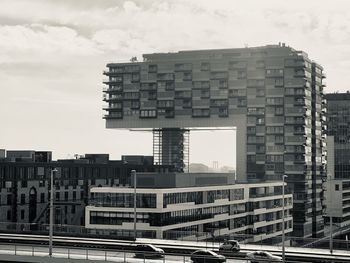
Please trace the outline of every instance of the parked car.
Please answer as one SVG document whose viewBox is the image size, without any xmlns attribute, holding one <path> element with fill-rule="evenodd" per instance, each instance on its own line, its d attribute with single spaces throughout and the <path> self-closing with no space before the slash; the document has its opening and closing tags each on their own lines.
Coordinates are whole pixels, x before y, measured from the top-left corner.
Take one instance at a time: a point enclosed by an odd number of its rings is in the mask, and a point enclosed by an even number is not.
<svg viewBox="0 0 350 263">
<path fill-rule="evenodd" d="M 137 245 L 136 248 L 135 257 L 142 258 L 159 258 L 164 257 L 164 250 L 157 247 L 153 245 L 149 244 L 139 244 L 141 245 Z"/>
<path fill-rule="evenodd" d="M 239 252 L 240 250 L 240 245 L 238 241 L 236 240 L 227 240 L 219 247 L 219 251 L 222 252 Z"/>
<path fill-rule="evenodd" d="M 209 250 L 197 250 L 191 254 L 191 260 L 195 263 L 219 263 L 226 262 L 226 258 L 224 256 L 220 255 L 219 255 L 213 251 Z"/>
<path fill-rule="evenodd" d="M 247 253 L 246 257 L 251 261 L 251 263 L 270 262 L 282 262 L 282 258 L 278 256 L 276 256 L 268 252 L 264 251 L 254 251 L 256 252 Z"/>
</svg>

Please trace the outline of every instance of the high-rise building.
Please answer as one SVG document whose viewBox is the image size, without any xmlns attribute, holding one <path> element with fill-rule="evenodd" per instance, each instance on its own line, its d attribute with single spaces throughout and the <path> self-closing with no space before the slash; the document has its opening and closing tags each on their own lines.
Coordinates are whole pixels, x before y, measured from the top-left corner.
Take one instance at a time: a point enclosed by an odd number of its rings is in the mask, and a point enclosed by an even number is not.
<svg viewBox="0 0 350 263">
<path fill-rule="evenodd" d="M 176 172 L 187 171 L 189 145 L 187 138 L 191 129 L 201 127 L 237 127 L 236 152 L 237 180 L 241 182 L 263 182 L 271 180 L 282 180 L 283 175 L 287 175 L 288 185 L 294 193 L 293 200 L 293 235 L 303 237 L 317 237 L 323 235 L 322 178 L 325 174 L 325 140 L 323 126 L 324 119 L 323 86 L 322 80 L 325 76 L 322 67 L 309 59 L 305 52 L 295 50 L 282 44 L 251 48 L 189 51 L 182 51 L 174 53 L 160 53 L 143 55 L 143 62 L 125 63 L 109 63 L 104 74 L 108 77 L 104 82 L 107 86 L 104 90 L 106 128 L 153 129 L 153 138 L 154 159 L 158 164 L 173 165 Z"/>
<path fill-rule="evenodd" d="M 327 211 L 326 221 L 329 221 L 329 217 L 331 214 L 334 223 L 343 227 L 350 224 L 350 92 L 345 93 L 338 93 L 326 94 L 325 97 L 327 101 L 327 145 L 328 150 L 327 157 L 327 181 L 328 179 L 326 197 Z"/>
</svg>

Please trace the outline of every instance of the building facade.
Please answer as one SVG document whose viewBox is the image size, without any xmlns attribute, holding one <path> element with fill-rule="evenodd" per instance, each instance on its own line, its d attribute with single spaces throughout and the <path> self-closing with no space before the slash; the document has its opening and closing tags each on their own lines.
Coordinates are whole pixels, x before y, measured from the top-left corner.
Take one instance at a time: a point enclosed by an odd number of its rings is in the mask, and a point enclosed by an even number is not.
<svg viewBox="0 0 350 263">
<path fill-rule="evenodd" d="M 325 94 L 327 102 L 327 138 L 329 146 L 327 146 L 328 150 L 327 179 L 327 190 L 326 194 L 327 212 L 326 221 L 329 221 L 329 216 L 332 215 L 334 223 L 342 227 L 350 224 L 350 92 L 345 93 L 341 93 Z"/>
<path fill-rule="evenodd" d="M 137 217 L 136 228 L 138 237 L 147 237 L 172 239 L 203 240 L 217 238 L 234 237 L 242 239 L 248 242 L 261 242 L 270 240 L 282 234 L 282 211 L 283 207 L 282 182 L 242 184 L 225 184 L 217 185 L 214 183 L 226 178 L 227 174 L 192 174 L 186 174 L 187 179 L 181 174 L 172 174 L 171 178 L 175 178 L 172 184 L 159 179 L 165 175 L 144 174 L 140 176 L 141 185 L 137 189 Z M 98 231 L 102 229 L 109 229 L 119 236 L 125 234 L 133 235 L 134 221 L 134 188 L 109 187 L 91 188 L 92 198 L 90 203 L 86 208 L 86 227 Z M 292 208 L 292 194 L 288 193 L 285 196 L 285 233 L 291 233 L 293 220 L 290 212 Z M 157 183 L 151 188 L 145 179 L 153 178 Z M 281 241 L 276 239 L 276 243 Z"/>
<path fill-rule="evenodd" d="M 77 159 L 71 159 L 52 161 L 50 152 L 26 151 L 7 151 L 0 160 L 0 207 L 1 211 L 0 215 L 1 229 L 5 230 L 13 228 L 17 230 L 22 223 L 22 227 L 35 226 L 48 223 L 49 215 L 49 199 L 51 188 L 50 183 L 51 169 L 56 168 L 54 184 L 54 197 L 55 213 L 54 224 L 59 225 L 83 226 L 85 221 L 84 215 L 85 207 L 90 197 L 89 191 L 91 187 L 104 186 L 125 186 L 130 185 L 130 171 L 134 169 L 141 172 L 154 171 L 153 160 L 152 156 L 123 156 L 123 160 L 117 161 L 109 160 L 108 154 L 88 154 Z"/>
<path fill-rule="evenodd" d="M 186 137 L 191 128 L 206 127 L 236 127 L 237 144 L 236 151 L 237 180 L 243 182 L 263 182 L 271 180 L 282 180 L 283 175 L 289 176 L 286 180 L 294 195 L 293 202 L 294 231 L 293 235 L 301 237 L 318 237 L 323 235 L 323 199 L 322 179 L 325 175 L 325 152 L 323 82 L 324 75 L 322 67 L 308 58 L 305 52 L 295 50 L 282 44 L 251 48 L 212 50 L 182 51 L 175 53 L 165 53 L 147 54 L 143 56 L 144 62 L 107 64 L 104 94 L 106 127 L 110 128 L 149 129 L 154 131 L 154 157 L 158 164 L 174 164 L 176 172 L 185 172 L 188 155 Z"/>
</svg>

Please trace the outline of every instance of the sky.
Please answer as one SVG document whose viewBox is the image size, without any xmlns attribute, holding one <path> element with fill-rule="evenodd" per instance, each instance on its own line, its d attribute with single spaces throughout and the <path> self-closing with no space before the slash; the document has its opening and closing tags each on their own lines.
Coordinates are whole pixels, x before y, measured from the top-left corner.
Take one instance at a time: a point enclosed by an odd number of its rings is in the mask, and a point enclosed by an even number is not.
<svg viewBox="0 0 350 263">
<path fill-rule="evenodd" d="M 144 53 L 163 52 L 197 49 L 228 48 L 238 48 L 246 46 L 258 46 L 283 42 L 294 48 L 308 53 L 309 57 L 322 65 L 327 75 L 327 92 L 344 92 L 349 89 L 350 75 L 350 2 L 346 0 L 321 1 L 239 0 L 137 0 L 133 1 L 113 0 L 0 0 L 0 148 L 9 149 L 53 150 L 54 158 L 65 158 L 84 153 L 110 153 L 111 157 L 117 159 L 124 154 L 152 154 L 152 135 L 148 132 L 132 132 L 125 130 L 106 130 L 103 118 L 102 81 L 106 63 L 127 61 L 134 55 L 140 59 Z M 196 132 L 191 136 L 191 162 L 200 162 L 210 165 L 217 160 L 220 165 L 234 165 L 235 147 L 235 137 L 232 131 Z"/>
</svg>

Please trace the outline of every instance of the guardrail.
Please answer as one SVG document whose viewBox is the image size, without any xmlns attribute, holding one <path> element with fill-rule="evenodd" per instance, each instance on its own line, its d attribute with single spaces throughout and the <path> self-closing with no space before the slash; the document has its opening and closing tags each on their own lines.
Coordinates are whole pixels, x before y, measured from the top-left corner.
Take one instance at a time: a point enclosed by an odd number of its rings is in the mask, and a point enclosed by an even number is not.
<svg viewBox="0 0 350 263">
<path fill-rule="evenodd" d="M 73 248 L 57 247 L 53 249 L 52 257 L 56 258 L 73 259 L 88 260 L 103 261 L 128 262 L 129 259 L 139 259 L 139 262 L 145 262 L 149 259 L 154 259 L 158 258 L 157 262 L 191 262 L 191 254 L 165 253 L 161 256 L 157 253 L 147 252 L 141 252 L 133 250 L 102 250 L 78 248 Z M 47 246 L 19 245 L 15 244 L 13 245 L 0 245 L 0 254 L 3 254 L 15 256 L 40 257 L 40 258 L 49 257 L 49 252 Z M 212 262 L 213 257 L 207 257 L 198 255 L 197 257 L 198 261 L 205 263 L 206 262 Z M 250 260 L 239 257 L 228 257 L 228 259 L 240 259 L 240 262 L 248 262 Z"/>
<path fill-rule="evenodd" d="M 218 258 L 197 255 L 195 261 L 191 260 L 191 254 L 179 253 L 164 253 L 161 257 L 157 252 L 157 254 L 150 252 L 137 252 L 134 250 L 103 250 L 79 248 L 54 247 L 52 255 L 53 258 L 68 259 L 76 259 L 90 261 L 121 262 L 125 263 L 130 262 L 131 258 L 133 262 L 154 262 L 153 259 L 159 259 L 155 262 L 181 262 L 186 263 L 193 262 L 204 263 L 221 262 L 212 260 Z M 49 252 L 47 246 L 19 245 L 14 244 L 10 245 L 0 245 L 0 255 L 3 254 L 14 257 L 19 256 L 24 257 L 28 257 L 28 260 L 35 261 L 33 258 L 37 257 L 41 259 L 44 257 L 49 257 Z M 338 257 L 333 259 L 319 258 L 316 254 L 316 258 L 310 259 L 306 257 L 301 259 L 301 262 L 299 259 L 287 258 L 285 263 L 308 262 L 324 262 L 343 263 L 350 262 L 350 259 L 346 259 Z M 252 261 L 247 258 L 245 253 L 238 253 L 237 256 L 226 256 L 226 262 L 234 262 L 249 263 Z M 259 259 L 258 262 L 272 262 L 269 260 Z M 147 259 L 152 259 L 151 261 Z"/>
</svg>

